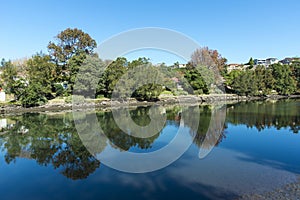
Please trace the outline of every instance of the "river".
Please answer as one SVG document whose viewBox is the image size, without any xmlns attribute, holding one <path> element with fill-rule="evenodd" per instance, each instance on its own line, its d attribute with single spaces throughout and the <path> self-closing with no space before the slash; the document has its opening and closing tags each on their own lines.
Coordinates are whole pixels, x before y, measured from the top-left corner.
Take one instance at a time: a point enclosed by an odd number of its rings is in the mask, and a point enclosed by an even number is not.
<svg viewBox="0 0 300 200">
<path fill-rule="evenodd" d="M 45 113 L 28 113 L 0 117 L 0 199 L 137 199 L 237 199 L 242 196 L 268 193 L 292 183 L 298 183 L 300 171 L 300 100 L 281 100 L 279 101 L 262 101 L 242 102 L 219 107 L 215 105 L 185 106 L 176 105 L 164 107 L 160 106 L 131 108 L 130 110 L 118 109 L 111 111 L 89 111 Z M 173 156 L 172 152 L 165 157 L 161 157 L 161 162 L 154 159 L 145 166 L 136 165 L 134 160 L 129 160 L 122 156 L 128 153 L 144 155 L 153 153 L 166 147 L 177 138 L 180 129 L 185 138 L 177 142 L 178 147 L 186 141 L 192 141 L 187 149 L 165 167 L 156 166 Z M 150 129 L 155 133 L 144 138 L 140 127 L 146 127 L 151 124 L 151 120 L 157 121 Z M 137 172 L 150 171 L 146 173 L 130 173 L 123 171 L 137 170 Z M 106 155 L 118 155 L 112 159 Z M 152 165 L 159 170 L 151 171 Z M 173 147 L 174 155 L 177 150 Z"/>
</svg>

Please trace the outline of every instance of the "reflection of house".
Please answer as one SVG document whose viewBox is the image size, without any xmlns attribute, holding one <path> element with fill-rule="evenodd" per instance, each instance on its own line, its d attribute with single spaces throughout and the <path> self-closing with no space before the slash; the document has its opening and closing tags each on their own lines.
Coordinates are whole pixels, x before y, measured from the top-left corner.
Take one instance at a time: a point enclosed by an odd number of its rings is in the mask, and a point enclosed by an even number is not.
<svg viewBox="0 0 300 200">
<path fill-rule="evenodd" d="M 15 121 L 9 119 L 3 118 L 4 119 L 0 119 L 0 131 L 1 131 L 12 128 L 14 126 L 15 122 Z"/>
<path fill-rule="evenodd" d="M 7 119 L 0 119 L 0 130 L 1 130 L 7 127 Z"/>
<path fill-rule="evenodd" d="M 2 102 L 6 101 L 6 95 L 4 91 L 3 92 L 2 88 L 0 88 L 0 102 Z"/>
</svg>

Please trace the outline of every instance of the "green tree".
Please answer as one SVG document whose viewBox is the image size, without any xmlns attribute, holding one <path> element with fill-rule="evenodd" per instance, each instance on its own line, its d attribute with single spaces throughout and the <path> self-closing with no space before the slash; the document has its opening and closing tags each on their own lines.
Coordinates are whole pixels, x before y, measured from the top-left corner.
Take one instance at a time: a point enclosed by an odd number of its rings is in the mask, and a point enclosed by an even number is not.
<svg viewBox="0 0 300 200">
<path fill-rule="evenodd" d="M 27 61 L 26 65 L 27 77 L 29 81 L 29 85 L 35 84 L 41 86 L 41 89 L 40 94 L 44 94 L 45 97 L 50 98 L 52 97 L 52 92 L 54 85 L 55 78 L 56 74 L 55 69 L 55 65 L 52 63 L 49 55 L 41 54 L 37 54 L 33 56 L 32 57 L 32 58 Z"/>
<path fill-rule="evenodd" d="M 49 56 L 41 53 L 35 55 L 30 59 L 26 62 L 26 79 L 25 84 L 22 91 L 18 97 L 23 106 L 28 107 L 41 105 L 47 102 L 48 99 L 53 98 L 52 93 L 52 84 L 55 77 L 55 65 L 51 61 Z"/>
<path fill-rule="evenodd" d="M 125 74 L 126 70 L 127 70 L 128 62 L 125 57 L 120 57 L 115 60 L 116 61 L 111 62 L 103 73 L 103 74 L 100 78 L 100 80 L 98 84 L 97 92 L 98 94 L 102 94 L 107 97 L 111 97 L 111 95 L 114 89 L 116 84 L 122 75 Z"/>
<path fill-rule="evenodd" d="M 203 47 L 203 48 L 196 49 L 191 56 L 191 59 L 190 64 L 194 66 L 194 67 L 199 66 L 203 66 L 207 67 L 213 72 L 215 77 L 214 78 L 216 81 L 217 86 L 222 80 L 221 74 L 225 72 L 226 71 L 226 67 L 227 59 L 221 56 L 221 54 L 216 50 L 212 50 L 207 47 Z"/>
<path fill-rule="evenodd" d="M 163 90 L 163 86 L 159 84 L 158 83 L 163 80 L 165 80 L 165 79 L 164 75 L 160 72 L 160 67 L 155 67 L 150 64 L 148 64 L 144 66 L 146 68 L 135 69 L 134 71 L 130 72 L 128 77 L 127 80 L 134 80 L 135 84 L 132 85 L 135 85 L 141 83 L 145 83 L 150 80 L 150 83 L 145 84 L 138 88 L 134 88 L 137 89 L 133 92 L 132 96 L 138 99 L 139 100 L 157 100 L 159 95 L 160 95 Z"/>
<path fill-rule="evenodd" d="M 80 67 L 80 74 L 77 78 L 76 84 L 74 88 L 75 90 L 74 92 L 79 95 L 82 95 L 86 97 L 91 97 L 95 98 L 96 90 L 98 86 L 98 80 L 100 75 L 101 75 L 104 70 L 105 66 L 103 62 L 96 56 L 87 56 L 86 58 Z"/>
<path fill-rule="evenodd" d="M 225 84 L 230 87 L 231 87 L 233 83 L 235 80 L 236 79 L 239 77 L 242 72 L 243 71 L 237 70 L 232 70 L 230 73 L 226 74 L 225 78 L 224 76 L 225 80 Z"/>
<path fill-rule="evenodd" d="M 26 84 L 26 80 L 22 77 L 18 75 L 18 68 L 14 65 L 13 65 L 11 61 L 8 61 L 2 60 L 3 72 L 1 75 L 1 84 L 4 89 L 6 92 L 6 93 L 15 95 L 15 98 L 17 101 L 22 94 L 27 83 Z"/>
<path fill-rule="evenodd" d="M 67 64 L 68 60 L 70 59 L 79 52 L 84 52 L 87 54 L 91 54 L 93 53 L 93 49 L 97 46 L 96 41 L 89 36 L 89 34 L 85 33 L 81 30 L 76 28 L 72 29 L 71 28 L 67 28 L 67 29 L 63 31 L 56 36 L 57 41 L 56 43 L 52 42 L 49 43 L 48 48 L 51 57 L 53 61 L 54 61 L 58 64 Z"/>
<path fill-rule="evenodd" d="M 294 61 L 291 66 L 292 70 L 292 73 L 294 78 L 297 82 L 297 89 L 299 93 L 300 91 L 300 61 Z"/>
<path fill-rule="evenodd" d="M 62 82 L 66 81 L 68 84 L 69 93 L 71 93 L 73 89 L 73 85 L 77 74 L 79 70 L 79 66 L 83 63 L 87 55 L 94 55 L 94 49 L 97 45 L 95 40 L 90 37 L 90 35 L 77 28 L 72 29 L 68 28 L 60 33 L 56 37 L 57 42 L 49 42 L 48 47 L 49 54 L 52 60 L 56 65 L 56 82 Z"/>
<path fill-rule="evenodd" d="M 186 78 L 189 84 L 192 88 L 196 94 L 208 94 L 209 92 L 209 88 L 201 74 L 201 72 L 195 67 L 191 65 L 189 65 L 185 68 L 180 70 L 183 72 L 184 76 L 184 78 Z M 192 92 L 188 86 L 187 88 L 184 84 L 184 89 L 190 93 Z"/>
<path fill-rule="evenodd" d="M 252 68 L 254 65 L 254 61 L 252 57 L 249 59 L 248 66 L 249 64 Z"/>
<path fill-rule="evenodd" d="M 44 88 L 40 85 L 36 83 L 30 83 L 24 90 L 22 94 L 19 99 L 22 104 L 23 107 L 30 107 L 42 105 L 46 103 L 47 101 L 47 99 L 44 92 Z"/>
<path fill-rule="evenodd" d="M 271 66 L 272 68 L 272 73 L 275 80 L 275 88 L 278 93 L 284 95 L 288 95 L 292 94 L 296 91 L 297 87 L 295 79 L 293 78 L 291 69 L 289 65 L 285 65 L 275 64 Z"/>
<path fill-rule="evenodd" d="M 256 78 L 254 72 L 251 70 L 247 70 L 245 71 L 241 71 L 238 75 L 233 81 L 231 85 L 233 90 L 238 94 L 241 95 L 247 95 L 245 96 L 252 95 L 256 95 L 258 94 L 258 90 Z"/>
</svg>

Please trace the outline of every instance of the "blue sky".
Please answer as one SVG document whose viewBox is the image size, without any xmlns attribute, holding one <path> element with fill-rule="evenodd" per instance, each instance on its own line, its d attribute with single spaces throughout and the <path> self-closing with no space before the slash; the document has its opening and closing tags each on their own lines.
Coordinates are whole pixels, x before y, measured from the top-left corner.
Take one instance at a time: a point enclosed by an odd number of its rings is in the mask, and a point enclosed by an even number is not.
<svg viewBox="0 0 300 200">
<path fill-rule="evenodd" d="M 41 50 L 47 52 L 46 46 L 59 32 L 69 27 L 74 28 L 79 28 L 88 33 L 96 40 L 98 44 L 110 37 L 126 30 L 145 27 L 158 27 L 176 30 L 192 38 L 202 46 L 207 46 L 212 49 L 216 49 L 232 63 L 247 62 L 250 56 L 257 58 L 275 57 L 282 58 L 288 56 L 300 56 L 300 1 L 296 0 L 275 1 L 243 0 L 192 0 L 188 1 L 164 0 L 128 0 L 87 1 L 53 0 L 44 1 L 38 0 L 14 0 L 6 1 L 2 0 L 0 16 L 1 23 L 0 36 L 0 58 L 11 59 L 28 57 Z M 160 62 L 165 59 L 168 64 L 177 58 L 167 55 L 148 52 L 154 62 Z M 138 56 L 136 52 L 127 57 Z"/>
</svg>

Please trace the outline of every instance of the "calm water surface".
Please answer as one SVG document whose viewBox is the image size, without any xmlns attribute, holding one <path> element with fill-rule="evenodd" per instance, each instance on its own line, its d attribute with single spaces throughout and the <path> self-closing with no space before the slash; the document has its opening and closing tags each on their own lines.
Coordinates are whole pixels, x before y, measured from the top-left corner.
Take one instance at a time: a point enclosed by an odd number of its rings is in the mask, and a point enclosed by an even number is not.
<svg viewBox="0 0 300 200">
<path fill-rule="evenodd" d="M 211 119 L 213 106 L 200 106 L 200 123 L 196 131 L 193 127 L 193 116 L 185 120 L 184 126 L 189 130 L 186 137 L 195 137 L 193 144 L 178 160 L 167 167 L 154 172 L 139 174 L 132 174 L 117 171 L 106 166 L 91 155 L 82 143 L 75 127 L 72 113 L 27 114 L 0 118 L 0 199 L 130 199 L 180 199 L 234 199 L 243 194 L 267 192 L 281 187 L 298 179 L 300 172 L 300 100 L 286 100 L 275 102 L 252 102 L 227 105 L 225 123 L 220 137 L 206 141 L 206 146 L 202 145 L 205 139 Z M 144 139 L 127 135 L 118 128 L 111 112 L 100 111 L 96 113 L 97 118 L 109 141 L 104 138 L 96 146 L 99 153 L 108 148 L 122 149 L 128 151 L 142 153 L 155 151 L 167 145 L 175 136 L 179 128 L 181 119 L 179 114 L 186 109 L 193 109 L 193 107 L 185 107 L 173 106 L 159 109 L 164 109 L 167 120 L 162 130 L 152 137 Z M 144 126 L 150 123 L 148 106 L 130 110 L 131 117 L 139 126 Z M 207 149 L 214 147 L 210 153 L 203 159 L 199 159 L 198 155 L 201 146 Z M 90 129 L 94 128 L 87 124 L 85 128 Z M 123 117 L 125 124 L 128 118 Z"/>
</svg>

